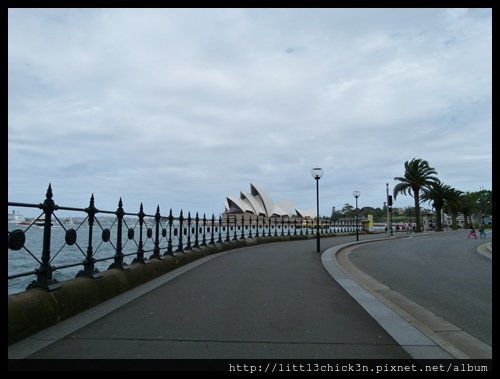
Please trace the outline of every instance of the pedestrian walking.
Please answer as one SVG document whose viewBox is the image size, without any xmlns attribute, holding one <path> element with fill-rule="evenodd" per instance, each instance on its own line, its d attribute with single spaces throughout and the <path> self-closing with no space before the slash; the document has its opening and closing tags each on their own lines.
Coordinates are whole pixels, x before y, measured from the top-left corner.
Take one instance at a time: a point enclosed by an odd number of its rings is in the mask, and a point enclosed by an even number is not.
<svg viewBox="0 0 500 379">
<path fill-rule="evenodd" d="M 469 234 L 467 238 L 469 239 L 472 235 L 476 240 L 477 238 L 476 231 L 473 225 L 471 225 L 471 228 Z"/>
<path fill-rule="evenodd" d="M 479 230 L 480 239 L 484 238 L 485 239 L 486 239 L 486 235 L 484 227 L 485 226 L 481 224 Z"/>
</svg>

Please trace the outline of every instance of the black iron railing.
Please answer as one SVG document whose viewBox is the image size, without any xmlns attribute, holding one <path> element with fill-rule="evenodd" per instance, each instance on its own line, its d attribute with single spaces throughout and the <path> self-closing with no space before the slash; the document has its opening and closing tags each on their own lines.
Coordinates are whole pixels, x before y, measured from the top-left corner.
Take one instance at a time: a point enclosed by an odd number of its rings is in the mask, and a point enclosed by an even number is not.
<svg viewBox="0 0 500 379">
<path fill-rule="evenodd" d="M 81 276 L 98 279 L 102 271 L 111 268 L 126 270 L 131 263 L 146 264 L 150 260 L 156 259 L 161 260 L 167 255 L 184 254 L 201 247 L 240 239 L 277 236 L 307 235 L 316 234 L 316 221 L 298 217 L 267 217 L 244 214 L 226 214 L 216 217 L 215 215 L 199 217 L 198 212 L 193 218 L 190 212 L 185 216 L 181 210 L 178 217 L 174 217 L 170 208 L 168 216 L 162 215 L 158 205 L 154 214 L 144 213 L 142 202 L 137 213 L 128 212 L 124 210 L 121 197 L 115 211 L 96 209 L 94 195 L 91 195 L 88 207 L 82 208 L 59 206 L 54 202 L 51 185 L 49 184 L 44 202 L 39 204 L 8 202 L 8 206 L 20 208 L 39 208 L 41 212 L 39 216 L 28 221 L 13 223 L 9 223 L 8 237 L 9 263 L 8 280 L 13 281 L 23 278 L 26 286 L 26 279 L 32 276 L 37 276 L 26 288 L 43 288 L 51 291 L 61 287 L 60 281 L 53 277 L 53 273 L 81 266 L 81 270 L 75 273 L 63 276 L 63 280 L 76 276 Z M 335 233 L 351 233 L 355 231 L 355 226 L 351 221 L 333 224 L 328 221 L 320 221 L 320 234 Z M 59 215 L 65 210 L 81 216 L 63 217 Z M 102 265 L 106 261 L 113 261 L 108 267 Z M 133 256 L 130 263 L 125 262 Z"/>
</svg>

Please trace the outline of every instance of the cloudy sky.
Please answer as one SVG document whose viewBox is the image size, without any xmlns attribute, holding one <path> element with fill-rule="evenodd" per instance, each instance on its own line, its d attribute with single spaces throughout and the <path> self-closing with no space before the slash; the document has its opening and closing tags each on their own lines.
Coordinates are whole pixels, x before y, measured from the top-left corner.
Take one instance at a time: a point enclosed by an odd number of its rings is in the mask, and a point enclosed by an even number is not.
<svg viewBox="0 0 500 379">
<path fill-rule="evenodd" d="M 404 175 L 404 161 L 419 158 L 426 159 L 442 181 L 464 192 L 492 188 L 492 13 L 490 9 L 42 9 L 8 9 L 8 201 L 35 203 L 43 201 L 47 185 L 51 182 L 57 205 L 86 207 L 92 192 L 99 209 L 115 210 L 120 196 L 127 212 L 137 212 L 142 201 L 147 213 L 183 210 L 218 215 L 224 210 L 225 196 L 238 196 L 241 191 L 248 192 L 251 182 L 261 186 L 274 201 L 291 200 L 298 210 L 316 208 L 316 186 L 309 170 L 321 166 L 325 171 L 320 183 L 320 213 L 326 215 L 348 203 L 355 205 L 352 190 L 360 190 L 359 206 L 383 206 L 387 182 L 392 192 L 394 177 Z M 394 206 L 413 205 L 413 198 L 399 195 Z"/>
</svg>

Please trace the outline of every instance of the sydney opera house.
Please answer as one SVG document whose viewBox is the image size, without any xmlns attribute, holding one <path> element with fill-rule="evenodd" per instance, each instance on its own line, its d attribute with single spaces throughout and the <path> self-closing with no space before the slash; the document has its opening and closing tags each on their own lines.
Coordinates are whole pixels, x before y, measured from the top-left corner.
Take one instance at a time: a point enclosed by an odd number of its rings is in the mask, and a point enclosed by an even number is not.
<svg viewBox="0 0 500 379">
<path fill-rule="evenodd" d="M 250 182 L 250 192 L 240 192 L 239 197 L 226 197 L 227 204 L 225 204 L 225 215 L 234 214 L 252 215 L 266 217 L 315 217 L 315 210 L 301 211 L 294 209 L 292 202 L 288 201 L 274 202 L 268 194 L 261 188 Z"/>
</svg>

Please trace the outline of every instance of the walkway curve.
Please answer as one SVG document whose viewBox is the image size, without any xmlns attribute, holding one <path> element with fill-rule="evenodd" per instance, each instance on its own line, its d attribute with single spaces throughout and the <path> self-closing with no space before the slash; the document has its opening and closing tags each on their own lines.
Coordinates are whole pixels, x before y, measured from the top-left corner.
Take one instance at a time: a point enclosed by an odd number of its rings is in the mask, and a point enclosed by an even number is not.
<svg viewBox="0 0 500 379">
<path fill-rule="evenodd" d="M 386 286 L 360 270 L 349 260 L 349 253 L 361 243 L 380 243 L 389 239 L 383 239 L 377 241 L 353 242 L 335 246 L 324 251 L 321 258 L 325 268 L 330 274 L 378 323 L 415 359 L 447 359 L 451 358 L 462 359 L 492 359 L 492 348 L 478 339 Z"/>
<path fill-rule="evenodd" d="M 476 250 L 477 250 L 478 253 L 490 259 L 492 259 L 492 244 L 493 243 L 489 242 L 478 246 Z"/>
<path fill-rule="evenodd" d="M 72 333 L 94 321 L 130 302 L 185 273 L 186 272 L 222 255 L 229 254 L 231 250 L 213 254 L 202 258 L 178 268 L 146 283 L 84 311 L 57 324 L 32 335 L 18 342 L 8 346 L 8 359 L 23 359 Z"/>
</svg>

